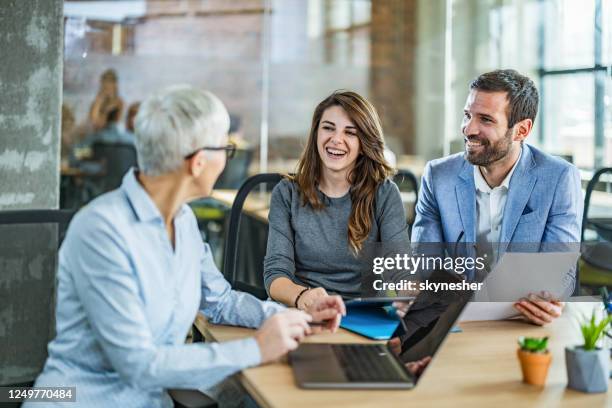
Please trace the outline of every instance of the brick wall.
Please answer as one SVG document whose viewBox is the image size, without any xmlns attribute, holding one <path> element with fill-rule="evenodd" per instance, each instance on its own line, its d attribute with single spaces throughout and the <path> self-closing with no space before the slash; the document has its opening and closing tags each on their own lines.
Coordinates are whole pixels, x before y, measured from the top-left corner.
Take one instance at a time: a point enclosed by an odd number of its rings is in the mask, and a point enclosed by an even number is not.
<svg viewBox="0 0 612 408">
<path fill-rule="evenodd" d="M 370 85 L 372 101 L 378 109 L 383 121 L 383 128 L 387 137 L 400 140 L 405 153 L 414 153 L 416 134 L 416 127 L 414 114 L 415 78 L 415 51 L 417 39 L 417 1 L 394 0 L 372 1 L 371 50 L 371 62 Z"/>
</svg>

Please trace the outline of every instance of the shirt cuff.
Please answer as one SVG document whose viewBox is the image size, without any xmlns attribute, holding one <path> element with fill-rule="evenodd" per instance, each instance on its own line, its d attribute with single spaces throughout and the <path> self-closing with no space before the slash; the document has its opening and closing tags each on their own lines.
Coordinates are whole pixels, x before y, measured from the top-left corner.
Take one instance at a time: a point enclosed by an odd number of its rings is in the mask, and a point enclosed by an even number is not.
<svg viewBox="0 0 612 408">
<path fill-rule="evenodd" d="M 238 340 L 220 343 L 231 358 L 234 359 L 239 356 L 237 364 L 241 369 L 257 366 L 261 363 L 261 353 L 258 344 L 254 337 L 249 337 L 249 338 Z"/>
<path fill-rule="evenodd" d="M 287 310 L 287 307 L 273 300 L 263 301 L 264 320 L 280 312 Z M 263 325 L 263 320 L 262 323 Z"/>
</svg>

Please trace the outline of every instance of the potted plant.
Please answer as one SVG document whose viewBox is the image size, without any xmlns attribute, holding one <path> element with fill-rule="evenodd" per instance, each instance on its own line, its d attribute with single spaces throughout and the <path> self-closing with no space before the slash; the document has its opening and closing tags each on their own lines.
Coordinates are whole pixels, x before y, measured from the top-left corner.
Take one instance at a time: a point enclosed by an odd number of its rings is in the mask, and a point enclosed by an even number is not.
<svg viewBox="0 0 612 408">
<path fill-rule="evenodd" d="M 520 337 L 518 341 L 520 347 L 517 352 L 520 363 L 523 376 L 523 382 L 534 385 L 543 386 L 545 383 L 549 367 L 551 363 L 552 357 L 547 348 L 548 341 L 548 337 L 538 338 L 524 337 Z"/>
<path fill-rule="evenodd" d="M 608 384 L 610 373 L 609 365 L 610 355 L 607 348 L 597 346 L 598 341 L 603 337 L 605 330 L 612 321 L 612 314 L 599 321 L 596 321 L 595 310 L 590 319 L 584 318 L 580 326 L 581 331 L 584 341 L 583 345 L 572 347 L 566 347 L 565 351 L 566 365 L 568 380 L 568 387 L 580 391 L 590 393 L 606 392 L 608 388 Z"/>
</svg>

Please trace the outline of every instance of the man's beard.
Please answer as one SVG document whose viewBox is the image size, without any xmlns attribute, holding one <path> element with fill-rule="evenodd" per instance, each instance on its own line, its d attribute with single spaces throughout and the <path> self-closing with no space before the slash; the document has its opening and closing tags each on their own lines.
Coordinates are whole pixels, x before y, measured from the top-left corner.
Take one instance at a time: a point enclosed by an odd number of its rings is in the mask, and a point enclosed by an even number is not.
<svg viewBox="0 0 612 408">
<path fill-rule="evenodd" d="M 482 151 L 478 152 L 469 152 L 466 144 L 465 149 L 464 158 L 472 164 L 480 166 L 487 166 L 506 157 L 509 153 L 512 145 L 512 129 L 508 129 L 503 138 L 494 144 L 492 144 L 486 139 L 480 139 L 477 137 L 471 137 L 472 139 L 476 139 L 482 143 Z M 470 140 L 469 136 L 464 139 Z"/>
</svg>

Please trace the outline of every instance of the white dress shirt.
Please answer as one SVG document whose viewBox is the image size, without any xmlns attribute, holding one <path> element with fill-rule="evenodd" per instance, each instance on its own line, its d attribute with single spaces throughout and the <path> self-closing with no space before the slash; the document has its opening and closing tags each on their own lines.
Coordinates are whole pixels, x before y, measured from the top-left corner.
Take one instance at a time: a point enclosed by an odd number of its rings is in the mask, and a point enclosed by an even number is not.
<svg viewBox="0 0 612 408">
<path fill-rule="evenodd" d="M 503 218 L 504 209 L 506 204 L 510 180 L 515 169 L 520 159 L 520 155 L 512 168 L 499 186 L 492 188 L 488 185 L 478 166 L 474 166 L 474 179 L 476 190 L 476 208 L 477 222 L 476 241 L 479 252 L 483 252 L 494 258 L 488 258 L 495 260 L 497 251 L 494 250 L 499 242 Z"/>
</svg>

